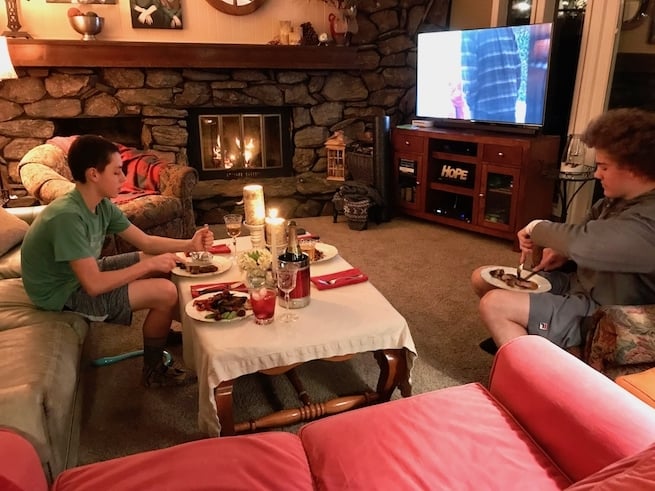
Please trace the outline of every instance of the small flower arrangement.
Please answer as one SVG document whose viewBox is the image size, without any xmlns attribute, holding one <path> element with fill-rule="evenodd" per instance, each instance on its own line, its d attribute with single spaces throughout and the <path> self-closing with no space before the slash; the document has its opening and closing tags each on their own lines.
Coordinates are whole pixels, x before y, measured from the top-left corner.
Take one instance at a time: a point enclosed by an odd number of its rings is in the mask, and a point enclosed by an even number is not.
<svg viewBox="0 0 655 491">
<path fill-rule="evenodd" d="M 237 264 L 240 269 L 248 273 L 257 270 L 266 271 L 272 266 L 272 254 L 266 249 L 254 249 L 242 252 L 238 255 Z"/>
</svg>

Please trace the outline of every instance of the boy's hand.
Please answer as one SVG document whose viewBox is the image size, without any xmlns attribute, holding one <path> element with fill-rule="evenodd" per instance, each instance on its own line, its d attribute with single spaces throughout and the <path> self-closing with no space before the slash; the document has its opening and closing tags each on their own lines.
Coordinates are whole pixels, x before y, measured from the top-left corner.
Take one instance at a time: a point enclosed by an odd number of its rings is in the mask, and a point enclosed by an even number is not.
<svg viewBox="0 0 655 491">
<path fill-rule="evenodd" d="M 202 228 L 196 231 L 191 241 L 191 245 L 192 249 L 188 252 L 199 251 L 207 251 L 212 246 L 214 239 L 213 232 L 209 228 L 206 223 Z"/>
<path fill-rule="evenodd" d="M 180 260 L 180 259 L 176 254 L 172 253 L 166 253 L 158 255 L 147 258 L 149 269 L 154 272 L 169 273 L 176 265 Z"/>
</svg>

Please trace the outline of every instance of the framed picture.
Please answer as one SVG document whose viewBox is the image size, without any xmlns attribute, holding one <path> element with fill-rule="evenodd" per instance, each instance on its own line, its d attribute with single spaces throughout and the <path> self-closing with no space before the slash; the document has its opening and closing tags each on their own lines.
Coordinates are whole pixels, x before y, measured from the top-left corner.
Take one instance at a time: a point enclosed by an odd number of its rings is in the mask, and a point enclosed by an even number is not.
<svg viewBox="0 0 655 491">
<path fill-rule="evenodd" d="M 132 24 L 133 28 L 180 29 L 183 27 L 182 0 L 130 0 L 130 8 Z"/>
<path fill-rule="evenodd" d="M 46 0 L 46 3 L 62 3 L 83 4 L 116 4 L 118 0 Z"/>
</svg>

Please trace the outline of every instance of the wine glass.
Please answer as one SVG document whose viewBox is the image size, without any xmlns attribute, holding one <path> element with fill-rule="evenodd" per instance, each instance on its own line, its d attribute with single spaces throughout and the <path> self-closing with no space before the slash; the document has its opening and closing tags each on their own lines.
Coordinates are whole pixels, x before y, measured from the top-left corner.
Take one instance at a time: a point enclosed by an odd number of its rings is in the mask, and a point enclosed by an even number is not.
<svg viewBox="0 0 655 491">
<path fill-rule="evenodd" d="M 290 292 L 293 291 L 296 286 L 296 281 L 298 269 L 297 265 L 287 263 L 283 266 L 280 266 L 277 271 L 277 284 L 279 289 L 284 292 L 286 313 L 281 316 L 283 322 L 291 322 L 298 319 L 298 315 L 294 313 L 290 312 Z"/>
<path fill-rule="evenodd" d="M 580 173 L 585 172 L 588 168 L 585 164 L 587 154 L 589 150 L 585 143 L 582 140 L 581 135 L 575 134 L 568 135 L 568 137 L 562 158 L 561 172 L 572 173 Z"/>
<path fill-rule="evenodd" d="M 242 226 L 242 222 L 243 218 L 241 214 L 226 214 L 224 218 L 227 234 L 232 237 L 233 245 L 233 254 L 235 261 L 237 257 L 237 238 L 241 233 Z"/>
</svg>

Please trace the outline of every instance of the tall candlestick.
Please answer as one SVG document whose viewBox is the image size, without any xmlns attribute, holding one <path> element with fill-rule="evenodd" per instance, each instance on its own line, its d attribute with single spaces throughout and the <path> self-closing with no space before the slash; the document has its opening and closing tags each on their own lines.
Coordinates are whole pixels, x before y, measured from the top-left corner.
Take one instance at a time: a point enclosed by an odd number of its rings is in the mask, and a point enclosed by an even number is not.
<svg viewBox="0 0 655 491">
<path fill-rule="evenodd" d="M 267 237 L 273 259 L 273 269 L 277 270 L 277 258 L 282 252 L 286 244 L 285 218 L 277 217 L 277 210 L 274 209 L 269 210 L 269 215 L 265 220 Z"/>
<path fill-rule="evenodd" d="M 252 184 L 250 185 L 246 185 L 243 189 L 243 195 L 245 219 L 246 224 L 255 225 L 263 225 L 265 217 L 265 205 L 262 185 Z"/>
</svg>

